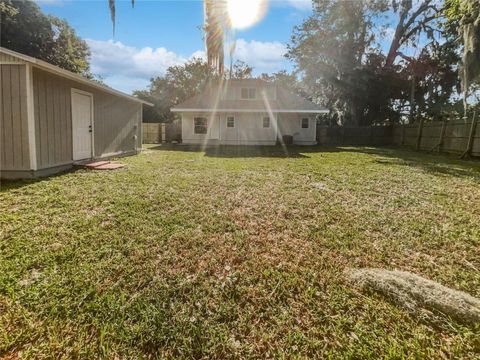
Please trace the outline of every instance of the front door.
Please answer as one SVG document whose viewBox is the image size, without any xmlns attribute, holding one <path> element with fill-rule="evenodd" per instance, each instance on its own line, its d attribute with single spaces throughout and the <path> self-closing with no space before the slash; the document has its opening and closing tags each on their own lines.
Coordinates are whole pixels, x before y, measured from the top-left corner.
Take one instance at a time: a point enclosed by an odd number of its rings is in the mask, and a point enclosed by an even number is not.
<svg viewBox="0 0 480 360">
<path fill-rule="evenodd" d="M 73 160 L 81 160 L 93 158 L 92 134 L 93 136 L 93 95 L 89 93 L 80 90 L 72 89 L 71 103 L 72 107 L 72 131 L 73 153 Z"/>
</svg>

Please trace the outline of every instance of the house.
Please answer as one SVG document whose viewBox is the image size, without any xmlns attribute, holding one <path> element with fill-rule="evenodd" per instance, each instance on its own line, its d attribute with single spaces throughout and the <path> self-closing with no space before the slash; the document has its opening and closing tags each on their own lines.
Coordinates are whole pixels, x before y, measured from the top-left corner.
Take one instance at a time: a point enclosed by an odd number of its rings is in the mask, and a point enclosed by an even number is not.
<svg viewBox="0 0 480 360">
<path fill-rule="evenodd" d="M 283 141 L 285 135 L 290 135 L 293 139 L 293 144 L 310 145 L 316 144 L 316 114 L 328 113 L 328 110 L 300 97 L 281 86 L 258 79 L 242 79 L 240 80 L 228 80 L 207 86 L 203 92 L 173 107 L 171 111 L 181 114 L 182 121 L 182 142 L 188 144 L 223 145 L 274 145 L 278 142 Z"/>
<path fill-rule="evenodd" d="M 29 178 L 49 175 L 70 168 L 74 163 L 136 153 L 141 149 L 142 104 L 152 105 L 141 100 L 42 61 L 4 48 L 0 49 L 0 178 Z"/>
</svg>

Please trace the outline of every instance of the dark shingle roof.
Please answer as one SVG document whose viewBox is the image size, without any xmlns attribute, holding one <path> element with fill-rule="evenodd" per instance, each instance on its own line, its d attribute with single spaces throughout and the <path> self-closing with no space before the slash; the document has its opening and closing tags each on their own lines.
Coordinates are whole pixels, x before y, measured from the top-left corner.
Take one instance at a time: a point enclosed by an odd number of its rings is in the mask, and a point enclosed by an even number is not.
<svg viewBox="0 0 480 360">
<path fill-rule="evenodd" d="M 220 92 L 224 90 L 218 85 L 208 87 L 201 93 L 173 107 L 172 111 L 176 112 L 189 111 L 211 111 L 214 109 L 217 111 L 237 111 L 252 112 L 256 111 L 261 112 L 270 110 L 274 112 L 308 112 L 317 113 L 328 112 L 328 110 L 289 91 L 281 86 L 277 86 L 277 93 L 276 100 L 270 100 L 266 101 L 262 100 L 224 100 L 220 99 Z M 274 84 L 258 79 L 244 79 L 240 80 L 231 80 L 224 86 L 275 86 Z"/>
</svg>

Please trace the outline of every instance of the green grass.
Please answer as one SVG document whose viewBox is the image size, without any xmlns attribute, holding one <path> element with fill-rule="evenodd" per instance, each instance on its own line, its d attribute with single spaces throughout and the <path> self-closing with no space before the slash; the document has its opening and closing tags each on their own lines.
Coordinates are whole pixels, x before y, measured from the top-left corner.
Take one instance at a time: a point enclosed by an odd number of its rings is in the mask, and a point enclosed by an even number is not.
<svg viewBox="0 0 480 360">
<path fill-rule="evenodd" d="M 478 297 L 480 293 L 480 163 L 392 149 L 362 148 L 290 148 L 287 157 L 281 148 L 225 148 L 202 151 L 180 147 L 151 147 L 140 155 L 122 159 L 128 167 L 112 172 L 79 170 L 39 181 L 3 183 L 0 194 L 0 358 L 140 358 L 358 358 L 475 358 L 480 353 L 480 326 L 467 328 L 447 319 L 444 324 L 434 326 L 374 294 L 359 293 L 344 279 L 344 269 L 352 267 L 377 267 L 411 271 Z"/>
</svg>

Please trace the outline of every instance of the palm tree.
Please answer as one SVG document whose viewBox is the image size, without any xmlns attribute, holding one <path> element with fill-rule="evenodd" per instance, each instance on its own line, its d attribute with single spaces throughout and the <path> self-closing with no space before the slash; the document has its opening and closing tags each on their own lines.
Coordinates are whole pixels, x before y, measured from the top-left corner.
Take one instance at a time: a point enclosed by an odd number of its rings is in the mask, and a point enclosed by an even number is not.
<svg viewBox="0 0 480 360">
<path fill-rule="evenodd" d="M 223 75 L 224 69 L 224 29 L 223 27 L 226 22 L 226 10 L 224 1 L 212 0 L 204 0 L 204 21 L 205 43 L 207 54 L 207 62 L 218 74 Z"/>
<path fill-rule="evenodd" d="M 204 0 L 204 20 L 205 44 L 207 52 L 207 62 L 218 74 L 223 75 L 224 71 L 224 25 L 227 24 L 227 19 L 226 2 L 222 0 Z M 108 0 L 113 29 L 113 33 L 115 33 L 115 0 Z M 135 4 L 135 0 L 131 0 L 132 8 Z"/>
</svg>

